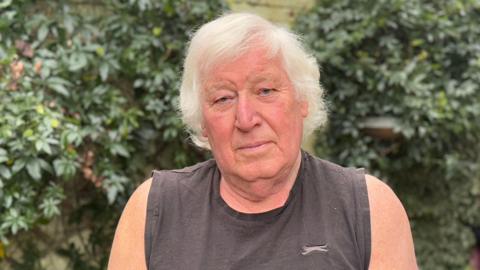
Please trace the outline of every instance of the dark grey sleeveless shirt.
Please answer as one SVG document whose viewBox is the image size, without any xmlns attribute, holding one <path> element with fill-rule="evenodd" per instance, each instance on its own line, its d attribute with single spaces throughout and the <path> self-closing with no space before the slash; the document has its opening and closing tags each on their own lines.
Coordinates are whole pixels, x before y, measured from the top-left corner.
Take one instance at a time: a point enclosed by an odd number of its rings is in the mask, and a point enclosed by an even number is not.
<svg viewBox="0 0 480 270">
<path fill-rule="evenodd" d="M 152 184 L 148 199 L 145 239 L 146 262 L 149 270 L 173 269 L 177 270 L 212 269 L 273 269 L 277 270 L 326 269 L 330 270 L 341 269 L 368 269 L 371 247 L 370 218 L 367 190 L 363 171 L 349 168 L 344 168 L 302 152 L 302 160 L 298 176 L 287 201 L 283 207 L 259 214 L 246 214 L 235 211 L 224 202 L 219 193 L 220 173 L 214 159 L 181 170 L 165 171 L 154 171 Z"/>
</svg>

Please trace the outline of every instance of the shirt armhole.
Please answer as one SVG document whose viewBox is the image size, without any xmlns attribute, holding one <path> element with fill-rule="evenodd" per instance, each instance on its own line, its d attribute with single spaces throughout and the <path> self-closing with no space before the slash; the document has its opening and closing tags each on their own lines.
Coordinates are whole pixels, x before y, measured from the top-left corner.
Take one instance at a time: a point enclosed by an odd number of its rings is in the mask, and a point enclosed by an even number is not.
<svg viewBox="0 0 480 270">
<path fill-rule="evenodd" d="M 149 270 L 150 258 L 152 251 L 152 240 L 154 236 L 154 228 L 158 225 L 159 211 L 158 204 L 160 188 L 158 177 L 159 178 L 161 174 L 159 171 L 152 171 L 152 182 L 150 190 L 148 195 L 147 206 L 147 213 L 146 218 L 144 239 L 145 245 L 145 257 L 147 269 Z"/>
<path fill-rule="evenodd" d="M 368 193 L 364 169 L 357 169 L 354 184 L 354 188 L 356 204 L 357 234 L 357 239 L 363 264 L 363 269 L 368 270 L 370 262 L 371 250 L 371 232 L 370 209 L 369 204 Z"/>
</svg>

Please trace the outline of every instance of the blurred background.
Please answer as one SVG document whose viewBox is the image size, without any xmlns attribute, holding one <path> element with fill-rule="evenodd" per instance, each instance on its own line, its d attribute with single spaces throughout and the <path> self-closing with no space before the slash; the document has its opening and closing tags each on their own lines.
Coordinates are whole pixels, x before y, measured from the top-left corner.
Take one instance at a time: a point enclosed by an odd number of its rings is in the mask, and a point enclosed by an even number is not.
<svg viewBox="0 0 480 270">
<path fill-rule="evenodd" d="M 474 269 L 475 248 L 479 249 L 480 195 L 480 0 L 372 0 L 266 1 L 104 0 L 66 0 L 62 1 L 0 0 L 0 269 L 57 269 L 92 270 L 105 269 L 116 224 L 128 197 L 153 169 L 179 168 L 209 158 L 209 153 L 196 149 L 188 139 L 175 108 L 185 48 L 190 34 L 203 23 L 228 10 L 257 13 L 300 34 L 308 48 L 320 63 L 330 114 L 328 126 L 307 140 L 304 148 L 320 157 L 348 166 L 364 167 L 372 174 L 386 181 L 395 191 L 405 206 L 411 222 L 418 261 L 421 269 Z"/>
</svg>

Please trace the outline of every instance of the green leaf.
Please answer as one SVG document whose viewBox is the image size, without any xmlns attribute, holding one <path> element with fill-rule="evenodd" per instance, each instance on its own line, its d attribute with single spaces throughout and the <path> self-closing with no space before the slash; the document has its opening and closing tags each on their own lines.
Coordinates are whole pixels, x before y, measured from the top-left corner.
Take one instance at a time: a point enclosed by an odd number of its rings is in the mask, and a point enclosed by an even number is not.
<svg viewBox="0 0 480 270">
<path fill-rule="evenodd" d="M 8 167 L 4 165 L 0 165 L 0 176 L 5 179 L 10 179 L 12 175 Z"/>
<path fill-rule="evenodd" d="M 12 1 L 13 0 L 4 0 L 0 2 L 0 8 L 2 9 L 7 7 L 11 5 Z"/>
<path fill-rule="evenodd" d="M 106 189 L 107 193 L 107 197 L 110 204 L 114 202 L 117 197 L 119 193 L 124 191 L 124 184 L 128 182 L 128 178 L 125 177 L 125 176 L 113 174 L 108 177 L 105 180 L 103 184 L 103 188 Z"/>
<path fill-rule="evenodd" d="M 24 138 L 29 138 L 33 136 L 34 131 L 32 129 L 28 129 L 24 131 L 22 135 L 23 135 Z"/>
<path fill-rule="evenodd" d="M 53 173 L 52 167 L 49 163 L 42 159 L 39 159 L 41 169 L 42 169 L 50 173 Z"/>
<path fill-rule="evenodd" d="M 50 125 L 52 128 L 56 128 L 59 127 L 60 123 L 61 122 L 57 119 L 53 118 L 51 119 L 50 120 Z"/>
<path fill-rule="evenodd" d="M 152 4 L 150 0 L 137 0 L 137 3 L 140 10 L 143 11 L 150 8 Z"/>
<path fill-rule="evenodd" d="M 48 35 L 49 29 L 47 24 L 42 24 L 40 28 L 38 29 L 37 36 L 38 41 L 42 42 L 46 37 Z"/>
<path fill-rule="evenodd" d="M 60 211 L 59 207 L 58 207 L 61 202 L 60 200 L 53 198 L 47 198 L 40 204 L 39 208 L 42 210 L 45 217 L 50 218 L 57 215 L 60 215 Z"/>
<path fill-rule="evenodd" d="M 117 155 L 117 154 L 124 157 L 130 157 L 130 155 L 127 149 L 122 145 L 117 143 L 118 144 L 113 144 L 111 147 L 111 153 L 115 155 Z"/>
<path fill-rule="evenodd" d="M 67 31 L 69 34 L 73 33 L 74 29 L 75 26 L 74 21 L 70 15 L 66 14 L 65 16 L 64 14 L 64 21 L 63 19 L 64 26 Z"/>
<path fill-rule="evenodd" d="M 29 174 L 33 179 L 38 180 L 41 178 L 41 172 L 40 163 L 38 159 L 34 158 L 29 160 L 26 165 L 27 166 L 27 170 Z"/>
<path fill-rule="evenodd" d="M 109 65 L 105 62 L 100 65 L 100 76 L 102 80 L 102 81 L 106 81 L 108 77 L 109 67 Z"/>
<path fill-rule="evenodd" d="M 70 56 L 69 61 L 69 70 L 73 72 L 76 71 L 78 71 L 83 68 L 87 65 L 87 58 L 85 54 L 83 53 L 74 53 Z"/>
<path fill-rule="evenodd" d="M 64 176 L 66 171 L 65 162 L 63 160 L 59 159 L 55 160 L 54 159 L 53 166 L 54 164 L 54 169 L 57 176 Z"/>
<path fill-rule="evenodd" d="M 72 84 L 71 82 L 63 78 L 59 77 L 50 77 L 47 81 L 48 84 L 59 84 L 67 86 L 71 86 Z"/>
<path fill-rule="evenodd" d="M 101 46 L 96 46 L 95 51 L 97 55 L 101 57 L 105 56 L 105 48 Z"/>
<path fill-rule="evenodd" d="M 60 176 L 68 178 L 72 177 L 75 173 L 76 169 L 75 163 L 73 161 L 65 159 L 56 159 L 53 163 L 55 172 L 57 176 Z"/>
<path fill-rule="evenodd" d="M 68 81 L 62 78 L 58 77 L 52 77 L 47 80 L 47 84 L 49 87 L 51 89 L 60 94 L 67 97 L 69 96 L 69 92 L 66 87 L 67 86 L 71 86 L 72 84 Z"/>
<path fill-rule="evenodd" d="M 15 161 L 12 167 L 12 173 L 14 174 L 18 172 L 22 169 L 23 169 L 26 163 L 24 159 L 19 159 Z"/>
<path fill-rule="evenodd" d="M 35 143 L 35 147 L 36 151 L 42 151 L 40 150 L 44 147 L 43 146 L 44 141 L 40 139 L 41 140 L 37 140 Z"/>
<path fill-rule="evenodd" d="M 11 232 L 15 235 L 20 229 L 28 230 L 28 226 L 26 222 L 25 217 L 20 214 L 17 209 L 13 208 L 12 208 L 6 213 L 4 222 L 1 226 L 0 228 L 10 228 Z"/>
<path fill-rule="evenodd" d="M 0 163 L 2 163 L 8 161 L 7 151 L 5 149 L 1 148 L 0 149 Z"/>
<path fill-rule="evenodd" d="M 160 36 L 163 30 L 162 27 L 154 27 L 152 31 L 153 35 L 157 37 Z"/>
<path fill-rule="evenodd" d="M 51 155 L 52 155 L 52 150 L 50 146 L 46 141 L 43 145 L 42 149 L 46 154 Z"/>
<path fill-rule="evenodd" d="M 48 154 L 52 154 L 52 151 L 50 146 L 46 139 L 41 138 L 35 142 L 35 148 L 38 152 L 43 151 Z"/>
<path fill-rule="evenodd" d="M 142 79 L 136 79 L 134 82 L 133 86 L 134 88 L 138 88 L 142 86 L 143 86 L 144 82 Z"/>
<path fill-rule="evenodd" d="M 9 208 L 11 208 L 13 201 L 13 196 L 10 194 L 8 194 L 5 198 L 3 204 L 4 207 L 8 209 Z"/>
<path fill-rule="evenodd" d="M 68 90 L 67 90 L 63 84 L 50 84 L 49 87 L 56 92 L 66 97 L 68 97 L 70 95 Z"/>
<path fill-rule="evenodd" d="M 65 146 L 69 144 L 73 144 L 73 145 L 77 146 L 82 142 L 82 138 L 81 134 L 77 131 L 67 131 L 63 133 L 62 132 L 61 140 L 63 145 Z"/>
</svg>

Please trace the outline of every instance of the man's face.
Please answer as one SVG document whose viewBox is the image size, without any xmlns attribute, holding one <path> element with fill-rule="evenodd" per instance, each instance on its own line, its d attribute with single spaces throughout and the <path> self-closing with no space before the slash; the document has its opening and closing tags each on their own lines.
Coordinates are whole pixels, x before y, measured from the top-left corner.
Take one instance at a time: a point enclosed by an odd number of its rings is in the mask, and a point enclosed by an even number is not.
<svg viewBox="0 0 480 270">
<path fill-rule="evenodd" d="M 265 57 L 265 51 L 261 49 L 253 49 L 236 60 L 218 65 L 206 75 L 202 90 L 202 112 L 203 116 L 202 135 L 208 138 L 214 156 L 224 177 L 235 176 L 247 181 L 251 181 L 279 176 L 290 173 L 289 171 L 293 166 L 298 156 L 302 137 L 303 119 L 308 115 L 308 106 L 306 102 L 302 102 L 297 100 L 292 84 L 282 66 L 279 58 L 269 59 Z"/>
</svg>

